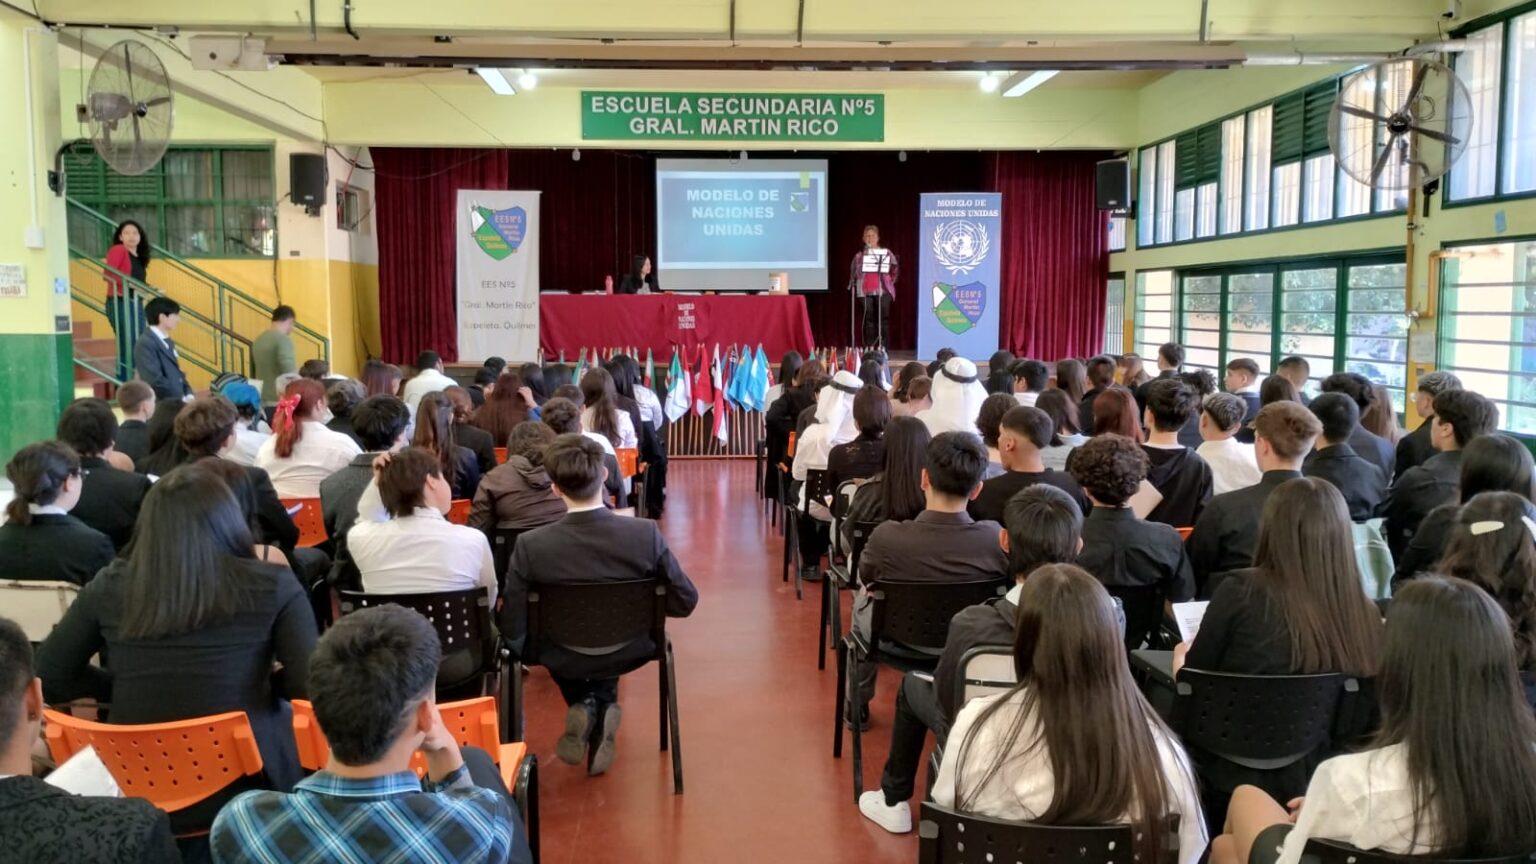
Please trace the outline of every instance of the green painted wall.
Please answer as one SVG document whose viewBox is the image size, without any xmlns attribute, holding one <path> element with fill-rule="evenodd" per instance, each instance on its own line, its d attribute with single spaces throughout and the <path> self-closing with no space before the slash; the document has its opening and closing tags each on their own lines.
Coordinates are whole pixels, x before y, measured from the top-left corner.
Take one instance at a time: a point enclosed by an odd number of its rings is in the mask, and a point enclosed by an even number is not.
<svg viewBox="0 0 1536 864">
<path fill-rule="evenodd" d="M 60 411 L 73 397 L 71 340 L 68 334 L 0 334 L 0 393 L 4 393 L 5 421 L 0 423 L 0 462 L 7 462 L 21 447 L 39 440 L 53 437 Z"/>
</svg>

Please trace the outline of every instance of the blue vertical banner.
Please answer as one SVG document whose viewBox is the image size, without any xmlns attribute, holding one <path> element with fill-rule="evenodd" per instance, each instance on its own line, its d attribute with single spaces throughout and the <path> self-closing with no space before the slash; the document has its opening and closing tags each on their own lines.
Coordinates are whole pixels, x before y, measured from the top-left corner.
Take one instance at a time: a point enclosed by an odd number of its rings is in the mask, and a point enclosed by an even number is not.
<svg viewBox="0 0 1536 864">
<path fill-rule="evenodd" d="M 949 347 L 968 359 L 982 360 L 996 350 L 999 343 L 1000 269 L 1002 253 L 1002 193 L 923 193 L 920 200 L 917 351 L 920 358 L 932 358 L 940 348 Z"/>
</svg>

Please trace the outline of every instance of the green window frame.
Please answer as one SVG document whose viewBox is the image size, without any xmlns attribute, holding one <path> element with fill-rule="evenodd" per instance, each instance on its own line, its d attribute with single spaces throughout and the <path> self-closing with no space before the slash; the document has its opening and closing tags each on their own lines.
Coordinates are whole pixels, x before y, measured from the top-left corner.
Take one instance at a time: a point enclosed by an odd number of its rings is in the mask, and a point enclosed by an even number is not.
<svg viewBox="0 0 1536 864">
<path fill-rule="evenodd" d="M 1522 435 L 1536 434 L 1536 236 L 1511 240 L 1475 241 L 1445 247 L 1456 252 L 1442 260 L 1438 321 L 1438 367 L 1457 374 L 1465 386 L 1493 399 L 1500 408 L 1500 428 Z"/>
<path fill-rule="evenodd" d="M 1480 174 L 1478 186 L 1491 188 L 1487 193 L 1468 186 L 1467 171 L 1471 170 L 1476 152 L 1465 153 L 1442 188 L 1441 203 L 1444 208 L 1536 197 L 1536 187 L 1529 186 L 1531 174 L 1536 173 L 1536 156 L 1531 153 L 1529 142 L 1536 133 L 1536 125 L 1525 108 L 1534 102 L 1532 94 L 1536 89 L 1536 58 L 1529 46 L 1529 34 L 1536 30 L 1536 2 L 1529 2 L 1476 19 L 1452 32 L 1452 37 L 1460 39 L 1497 35 L 1498 56 L 1492 82 L 1495 92 L 1490 99 L 1485 91 L 1473 95 L 1477 125 L 1491 133 L 1492 165 L 1481 168 L 1491 169 L 1492 178 Z M 1486 70 L 1465 68 L 1478 58 L 1458 54 L 1454 64 L 1460 74 L 1482 75 Z M 1518 51 L 1523 55 L 1518 66 L 1511 61 Z M 1474 143 L 1487 144 L 1476 140 L 1478 130 L 1474 127 Z M 1524 189 L 1511 189 L 1511 185 L 1526 185 Z"/>
<path fill-rule="evenodd" d="M 1176 281 L 1174 271 L 1170 270 L 1137 271 L 1135 282 L 1133 351 L 1143 357 L 1155 357 L 1159 346 L 1175 338 L 1177 323 L 1175 316 Z"/>
</svg>

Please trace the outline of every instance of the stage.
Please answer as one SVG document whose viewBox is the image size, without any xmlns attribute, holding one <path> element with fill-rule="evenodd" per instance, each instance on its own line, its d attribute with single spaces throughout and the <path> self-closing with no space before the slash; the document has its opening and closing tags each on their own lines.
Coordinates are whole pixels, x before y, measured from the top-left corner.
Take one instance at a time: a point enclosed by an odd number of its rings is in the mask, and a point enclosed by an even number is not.
<svg viewBox="0 0 1536 864">
<path fill-rule="evenodd" d="M 789 349 L 808 355 L 816 348 L 803 295 L 616 295 L 594 294 L 569 295 L 545 293 L 539 296 L 540 347 L 546 360 L 563 355 L 573 361 L 583 349 L 633 348 L 641 362 L 649 349 L 659 366 L 669 360 L 675 345 L 693 358 L 701 345 L 712 353 L 714 346 L 746 345 L 754 349 L 760 344 L 773 364 Z"/>
</svg>

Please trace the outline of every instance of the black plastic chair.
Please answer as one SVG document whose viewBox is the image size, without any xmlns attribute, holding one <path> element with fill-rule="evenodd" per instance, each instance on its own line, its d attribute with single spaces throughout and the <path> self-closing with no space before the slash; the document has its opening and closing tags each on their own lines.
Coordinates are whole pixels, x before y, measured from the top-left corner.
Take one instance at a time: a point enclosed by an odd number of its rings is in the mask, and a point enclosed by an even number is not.
<svg viewBox="0 0 1536 864">
<path fill-rule="evenodd" d="M 510 561 L 516 545 L 517 538 L 522 534 L 531 529 L 510 529 L 496 528 L 491 531 L 490 539 L 492 548 L 494 567 L 500 590 L 505 590 L 507 575 L 510 565 Z"/>
<path fill-rule="evenodd" d="M 845 572 L 840 576 L 830 569 L 822 588 L 822 605 L 818 652 L 818 670 L 824 670 L 829 637 L 834 642 L 842 636 L 840 591 L 844 588 L 852 588 L 857 582 L 857 566 L 869 536 L 880 522 L 854 522 L 850 528 L 850 547 L 847 554 Z"/>
<path fill-rule="evenodd" d="M 679 718 L 676 695 L 675 662 L 671 642 L 665 630 L 668 583 L 659 578 L 580 584 L 530 584 L 527 599 L 527 633 L 520 663 L 514 663 L 508 702 L 511 716 L 517 718 L 508 738 L 520 740 L 524 699 L 522 665 L 544 665 L 542 654 L 552 648 L 594 659 L 613 657 L 640 640 L 649 638 L 655 646 L 655 654 L 638 663 L 615 660 L 615 666 L 594 677 L 621 676 L 653 661 L 659 663 L 660 750 L 671 750 L 675 795 L 684 792 Z"/>
<path fill-rule="evenodd" d="M 1119 825 L 1086 827 L 1045 825 L 1007 821 L 957 812 L 930 802 L 921 804 L 919 827 L 919 864 L 992 864 L 996 862 L 1028 862 L 1032 864 L 1133 864 L 1133 826 Z M 1178 860 L 1178 816 L 1169 816 L 1164 842 L 1168 860 Z"/>
<path fill-rule="evenodd" d="M 1108 593 L 1120 601 L 1125 617 L 1124 643 L 1128 651 L 1142 648 L 1144 643 L 1149 649 L 1163 648 L 1161 634 L 1164 612 L 1164 595 L 1160 586 L 1105 586 Z"/>
<path fill-rule="evenodd" d="M 947 639 L 950 620 L 961 610 L 1006 594 L 1005 579 L 987 579 L 961 582 L 924 582 L 878 581 L 866 586 L 871 602 L 870 628 L 867 641 L 850 627 L 847 635 L 839 642 L 839 673 L 836 696 L 834 758 L 841 758 L 845 710 L 850 682 L 857 682 L 860 663 L 888 665 L 902 672 L 934 670 Z M 856 718 L 853 727 L 853 781 L 855 802 L 862 792 L 862 746 L 861 725 Z"/>
<path fill-rule="evenodd" d="M 825 504 L 833 495 L 835 491 L 831 486 L 830 474 L 824 469 L 807 469 L 804 485 L 806 506 L 802 509 L 797 507 L 796 512 L 806 519 L 814 519 L 810 514 L 810 506 L 812 502 Z M 803 573 L 806 567 L 819 567 L 819 560 L 808 562 L 801 557 L 796 559 L 798 565 L 795 570 L 795 591 L 797 600 L 803 599 Z M 796 528 L 797 539 L 796 554 L 799 555 L 798 534 L 800 528 Z"/>
<path fill-rule="evenodd" d="M 438 699 L 446 700 L 496 694 L 502 670 L 502 654 L 497 650 L 496 635 L 492 626 L 490 601 L 485 588 L 476 588 L 453 592 L 410 594 L 376 594 L 338 590 L 340 615 L 345 615 L 360 609 L 392 604 L 412 609 L 427 618 L 438 632 L 442 654 L 437 683 Z"/>
<path fill-rule="evenodd" d="M 1536 847 L 1527 853 L 1488 859 L 1449 859 L 1430 856 L 1417 856 L 1395 855 L 1372 850 L 1362 850 L 1341 842 L 1309 838 L 1304 848 L 1301 858 L 1302 864 L 1531 864 L 1536 861 Z"/>
<path fill-rule="evenodd" d="M 790 567 L 798 561 L 798 510 L 794 484 L 788 463 L 781 463 L 777 466 L 778 498 L 778 510 L 781 520 L 782 534 L 784 541 L 781 577 L 783 582 L 788 583 L 790 578 Z M 799 588 L 798 576 L 796 580 L 797 592 Z"/>
</svg>

